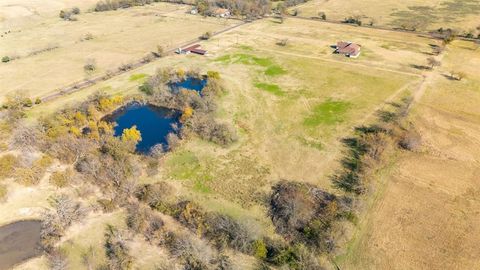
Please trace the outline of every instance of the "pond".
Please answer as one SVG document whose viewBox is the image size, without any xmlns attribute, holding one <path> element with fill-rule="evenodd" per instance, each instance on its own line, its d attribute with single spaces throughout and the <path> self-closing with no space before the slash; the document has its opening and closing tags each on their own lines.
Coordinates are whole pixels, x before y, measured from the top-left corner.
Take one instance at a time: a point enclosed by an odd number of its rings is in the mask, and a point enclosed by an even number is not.
<svg viewBox="0 0 480 270">
<path fill-rule="evenodd" d="M 9 269 L 15 265 L 23 262 L 30 258 L 41 255 L 40 242 L 41 220 L 24 220 L 5 225 L 0 228 L 0 269 Z"/>
<path fill-rule="evenodd" d="M 151 148 L 157 144 L 163 144 L 166 151 L 167 141 L 167 135 L 172 132 L 175 132 L 173 125 L 177 125 L 180 126 L 179 118 L 180 116 L 180 112 L 173 110 L 147 104 L 133 103 L 123 107 L 108 117 L 107 121 L 116 123 L 117 124 L 114 129 L 114 136 L 121 136 L 124 129 L 130 128 L 134 126 L 140 131 L 142 139 L 137 145 L 136 148 L 137 152 L 144 154 L 148 154 Z"/>
<path fill-rule="evenodd" d="M 182 88 L 193 90 L 199 92 L 204 88 L 207 83 L 207 79 L 202 79 L 191 77 L 186 77 L 188 78 L 184 80 L 179 82 L 170 83 L 169 85 L 171 89 L 175 92 Z"/>
</svg>

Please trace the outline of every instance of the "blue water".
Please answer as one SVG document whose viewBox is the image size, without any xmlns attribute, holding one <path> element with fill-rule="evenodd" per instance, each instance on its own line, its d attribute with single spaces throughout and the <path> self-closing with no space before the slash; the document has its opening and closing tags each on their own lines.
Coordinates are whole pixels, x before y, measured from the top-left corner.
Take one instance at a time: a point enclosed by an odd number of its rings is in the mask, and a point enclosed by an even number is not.
<svg viewBox="0 0 480 270">
<path fill-rule="evenodd" d="M 136 104 L 131 104 L 123 108 L 118 112 L 110 116 L 110 121 L 118 123 L 117 124 L 114 129 L 114 136 L 121 136 L 124 129 L 129 128 L 135 125 L 141 133 L 142 140 L 137 144 L 136 149 L 139 153 L 147 154 L 153 146 L 160 143 L 163 144 L 165 151 L 168 144 L 166 138 L 168 134 L 175 131 L 171 124 L 180 125 L 179 121 L 180 113 L 169 109 L 150 105 Z"/>
<path fill-rule="evenodd" d="M 184 80 L 179 82 L 171 83 L 169 85 L 174 92 L 178 91 L 181 88 L 189 89 L 190 90 L 194 90 L 200 93 L 207 83 L 207 80 L 203 79 L 199 79 L 191 77 L 188 77 L 188 78 Z"/>
</svg>

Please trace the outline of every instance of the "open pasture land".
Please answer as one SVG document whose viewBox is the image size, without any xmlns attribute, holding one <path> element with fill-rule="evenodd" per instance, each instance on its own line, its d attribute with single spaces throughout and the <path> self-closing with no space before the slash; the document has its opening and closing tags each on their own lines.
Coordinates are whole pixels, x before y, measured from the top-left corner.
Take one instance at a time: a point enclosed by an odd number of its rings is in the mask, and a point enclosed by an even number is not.
<svg viewBox="0 0 480 270">
<path fill-rule="evenodd" d="M 137 183 L 151 183 L 166 181 L 175 187 L 179 197 L 191 199 L 201 204 L 205 209 L 226 213 L 244 222 L 258 235 L 273 235 L 274 228 L 267 214 L 265 200 L 272 184 L 282 179 L 312 183 L 333 192 L 330 176 L 338 169 L 343 149 L 340 139 L 351 134 L 352 127 L 375 120 L 375 111 L 382 108 L 387 101 L 397 100 L 409 92 L 414 92 L 423 80 L 421 71 L 411 66 L 424 64 L 435 41 L 408 34 L 391 34 L 382 30 L 353 28 L 341 25 L 333 25 L 320 28 L 318 23 L 289 18 L 280 25 L 271 18 L 248 24 L 201 42 L 202 47 L 209 51 L 209 56 L 187 55 L 171 55 L 98 84 L 35 106 L 27 112 L 31 120 L 84 100 L 91 94 L 99 90 L 112 94 L 130 95 L 139 94 L 138 87 L 144 79 L 158 68 L 197 69 L 204 73 L 210 70 L 219 71 L 227 91 L 218 101 L 217 119 L 233 124 L 238 133 L 239 141 L 227 148 L 192 137 L 161 160 L 159 173 L 153 176 L 143 175 Z M 69 254 L 72 265 L 80 265 L 79 256 L 91 246 L 98 252 L 102 250 L 101 241 L 87 236 L 95 225 L 118 220 L 109 214 L 93 218 L 72 231 L 61 245 Z M 362 44 L 362 55 L 356 60 L 333 54 L 330 46 L 338 40 L 350 40 Z M 139 261 L 139 265 L 152 265 L 165 261 L 165 256 L 154 256 L 150 254 Z M 10 200 L 9 205 L 21 205 L 22 209 L 35 209 L 46 204 L 45 200 L 26 204 Z M 140 254 L 147 244 L 134 239 L 130 242 L 134 256 Z M 254 264 L 254 257 L 244 256 L 235 263 L 245 269 Z M 286 46 L 275 45 L 281 39 L 288 39 Z M 10 209 L 12 214 L 21 209 Z M 166 252 L 160 248 L 159 253 Z"/>
<path fill-rule="evenodd" d="M 44 18 L 52 17 L 58 15 L 60 10 L 76 7 L 80 8 L 82 11 L 86 11 L 94 6 L 97 0 L 84 0 L 80 1 L 76 0 L 44 0 L 40 1 L 22 0 L 4 0 L 0 2 L 0 30 L 2 33 L 9 30 L 14 31 L 19 30 L 18 27 L 24 27 L 32 24 L 41 22 Z"/>
<path fill-rule="evenodd" d="M 318 12 L 324 12 L 329 20 L 334 20 L 339 21 L 351 16 L 361 16 L 364 24 L 370 23 L 373 19 L 374 25 L 398 28 L 404 25 L 409 25 L 416 24 L 418 30 L 435 30 L 441 27 L 459 29 L 465 31 L 473 30 L 480 25 L 480 0 L 410 0 L 401 1 L 393 0 L 379 1 L 369 0 L 312 0 L 298 7 L 293 7 L 292 10 L 297 9 L 299 12 L 298 16 L 307 17 L 319 17 Z"/>
<path fill-rule="evenodd" d="M 412 112 L 411 120 L 422 136 L 423 148 L 419 153 L 404 152 L 400 154 L 396 163 L 383 178 L 385 186 L 381 187 L 369 215 L 362 222 L 361 229 L 352 243 L 350 251 L 342 260 L 343 269 L 476 269 L 480 264 L 480 254 L 477 245 L 480 233 L 479 195 L 480 167 L 479 163 L 480 149 L 480 79 L 478 75 L 480 56 L 475 46 L 471 43 L 457 41 L 448 47 L 443 63 L 423 97 Z M 451 71 L 464 72 L 466 77 L 459 82 L 448 77 Z"/>
<path fill-rule="evenodd" d="M 261 220 L 264 226 L 269 224 L 259 200 L 261 193 L 268 192 L 272 183 L 281 179 L 315 183 L 328 190 L 332 190 L 329 176 L 337 169 L 342 147 L 339 139 L 350 134 L 353 126 L 373 120 L 375 109 L 380 109 L 386 101 L 398 98 L 409 91 L 414 91 L 422 79 L 419 71 L 411 67 L 411 63 L 423 63 L 428 56 L 429 44 L 434 41 L 409 35 L 394 37 L 382 31 L 362 28 L 349 34 L 341 34 L 348 26 L 333 26 L 323 29 L 318 27 L 318 23 L 289 19 L 282 25 L 268 19 L 248 24 L 201 43 L 209 52 L 209 56 L 183 55 L 168 56 L 158 61 L 108 80 L 97 85 L 37 106 L 29 113 L 36 116 L 48 113 L 78 101 L 97 90 L 120 94 L 137 93 L 138 81 L 131 80 L 141 74 L 152 74 L 157 67 L 168 67 L 219 71 L 225 82 L 227 93 L 219 102 L 219 119 L 233 123 L 239 134 L 239 142 L 231 148 L 225 149 L 197 139 L 192 139 L 165 157 L 160 174 L 150 181 L 167 179 L 180 182 L 186 195 L 202 201 L 209 207 L 243 215 L 251 215 L 254 220 Z M 339 39 L 348 39 L 361 43 L 366 51 L 356 60 L 333 54 L 329 46 Z M 277 40 L 289 39 L 287 47 L 276 46 Z M 401 61 L 401 55 L 408 55 L 408 61 Z M 388 44 L 390 49 L 381 48 Z"/>
<path fill-rule="evenodd" d="M 19 90 L 33 97 L 41 97 L 51 93 L 59 88 L 98 74 L 103 74 L 109 70 L 116 70 L 120 65 L 138 61 L 152 51 L 157 51 L 157 44 L 167 50 L 196 38 L 208 31 L 214 32 L 225 28 L 238 22 L 185 14 L 189 7 L 163 3 L 156 3 L 151 5 L 114 11 L 83 13 L 77 16 L 78 21 L 64 21 L 55 14 L 30 27 L 20 28 L 21 32 L 15 31 L 1 38 L 0 56 L 19 56 L 20 58 L 0 65 L 0 84 L 2 88 L 0 95 L 0 99 L 9 93 Z M 86 74 L 83 67 L 90 58 L 96 63 L 96 70 L 91 74 Z"/>
</svg>

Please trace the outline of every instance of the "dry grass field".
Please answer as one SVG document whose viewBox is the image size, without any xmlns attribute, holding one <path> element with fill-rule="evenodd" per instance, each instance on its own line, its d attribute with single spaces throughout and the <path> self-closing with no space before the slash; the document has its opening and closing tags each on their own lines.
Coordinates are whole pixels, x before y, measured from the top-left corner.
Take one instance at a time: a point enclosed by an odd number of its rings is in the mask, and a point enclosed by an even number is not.
<svg viewBox="0 0 480 270">
<path fill-rule="evenodd" d="M 413 111 L 410 119 L 422 135 L 424 147 L 420 153 L 400 153 L 395 163 L 382 174 L 382 182 L 372 207 L 364 221 L 358 234 L 353 242 L 349 253 L 342 260 L 345 269 L 477 269 L 480 263 L 480 254 L 476 244 L 478 240 L 480 220 L 479 206 L 480 154 L 480 110 L 478 106 L 480 99 L 480 82 L 477 69 L 480 64 L 480 56 L 477 49 L 471 43 L 455 42 L 448 50 L 442 65 L 425 94 Z M 450 80 L 444 76 L 453 70 L 462 71 L 467 74 L 467 78 L 459 82 Z"/>
<path fill-rule="evenodd" d="M 368 211 L 357 225 L 355 236 L 346 249 L 347 253 L 335 259 L 342 269 L 460 269 L 460 265 L 473 270 L 479 262 L 475 244 L 478 240 L 478 190 L 480 141 L 479 122 L 480 81 L 476 74 L 480 65 L 480 55 L 470 42 L 455 42 L 449 46 L 440 68 L 434 71 L 425 71 L 414 67 L 425 65 L 434 45 L 440 42 L 410 34 L 287 18 L 283 24 L 269 18 L 246 24 L 200 43 L 209 52 L 207 56 L 189 55 L 171 55 L 79 91 L 63 95 L 27 110 L 27 121 L 31 122 L 82 101 L 98 90 L 125 96 L 139 94 L 138 86 L 159 68 L 207 71 L 219 71 L 227 90 L 218 100 L 217 118 L 235 127 L 240 140 L 227 148 L 192 137 L 161 158 L 158 175 L 143 175 L 135 181 L 140 184 L 167 181 L 174 189 L 178 198 L 192 199 L 206 209 L 228 214 L 244 223 L 256 235 L 274 236 L 274 227 L 267 213 L 265 202 L 272 185 L 283 179 L 314 184 L 335 194 L 330 177 L 338 168 L 345 149 L 339 140 L 352 134 L 354 126 L 375 122 L 375 112 L 406 95 L 421 93 L 410 118 L 422 135 L 424 146 L 421 152 L 399 152 L 379 176 L 378 186 L 368 204 Z M 1 54 L 28 55 L 32 50 L 55 43 L 60 48 L 47 52 L 22 58 L 0 66 L 1 97 L 16 90 L 22 90 L 35 97 L 53 93 L 59 87 L 84 78 L 83 66 L 87 58 L 96 58 L 99 73 L 140 58 L 159 45 L 170 47 L 197 37 L 207 31 L 217 31 L 239 22 L 185 15 L 186 7 L 167 4 L 159 4 L 110 12 L 81 14 L 76 22 L 65 22 L 56 17 L 56 6 L 69 6 L 70 2 L 51 2 L 51 7 L 41 11 L 43 24 L 30 22 L 30 27 L 2 38 Z M 124 211 L 104 213 L 98 210 L 71 227 L 59 243 L 59 249 L 67 252 L 71 269 L 84 269 L 82 258 L 88 253 L 95 254 L 93 264 L 105 263 L 104 232 L 107 223 L 126 228 Z M 49 196 L 61 191 L 78 196 L 88 205 L 96 205 L 96 190 L 57 189 L 48 182 L 49 174 L 63 166 L 54 164 L 37 186 L 30 187 L 4 181 L 9 191 L 6 202 L 0 204 L 0 225 L 20 218 L 37 218 L 49 205 Z M 171 269 L 179 268 L 164 247 L 154 247 L 137 236 L 129 235 L 127 242 L 134 259 L 133 269 L 153 269 L 157 266 L 171 264 Z M 341 39 L 362 44 L 362 53 L 357 60 L 333 54 L 331 46 Z M 209 245 L 171 218 L 161 215 L 167 229 L 189 235 L 208 251 Z M 254 269 L 256 258 L 227 251 L 235 269 Z M 19 265 L 14 269 L 49 269 L 44 256 Z M 450 71 L 463 71 L 467 77 L 461 81 L 448 80 Z M 79 41 L 87 33 L 93 34 L 93 40 Z M 276 44 L 286 40 L 286 47 Z M 318 3 L 313 1 L 300 8 Z M 329 0 L 325 5 L 337 3 Z"/>
<path fill-rule="evenodd" d="M 409 24 L 414 21 L 419 22 L 419 29 L 424 30 L 438 29 L 439 27 L 460 29 L 464 31 L 473 30 L 479 26 L 480 1 L 476 0 L 410 0 L 400 1 L 392 0 L 384 1 L 362 0 L 312 0 L 298 7 L 291 8 L 299 10 L 299 16 L 312 17 L 317 17 L 319 12 L 325 12 L 328 20 L 342 20 L 347 17 L 354 16 L 363 16 L 363 23 L 369 23 L 372 19 L 376 25 L 391 27 L 400 27 L 404 24 Z"/>
<path fill-rule="evenodd" d="M 28 112 L 32 119 L 78 102 L 98 90 L 124 95 L 138 94 L 139 74 L 153 74 L 156 68 L 167 67 L 187 69 L 218 70 L 225 81 L 228 93 L 220 99 L 218 117 L 223 121 L 232 123 L 239 132 L 240 141 L 231 147 L 225 148 L 193 138 L 163 158 L 159 175 L 139 179 L 143 184 L 166 180 L 177 188 L 180 196 L 195 200 L 207 209 L 227 213 L 244 221 L 259 235 L 271 235 L 274 229 L 266 213 L 263 201 L 272 184 L 281 179 L 312 183 L 334 192 L 329 176 L 339 167 L 338 161 L 342 154 L 342 146 L 339 139 L 351 133 L 353 126 L 374 120 L 374 111 L 383 107 L 386 101 L 392 100 L 416 89 L 422 80 L 421 71 L 413 68 L 411 64 L 424 64 L 433 41 L 408 34 L 397 36 L 384 31 L 368 29 L 357 29 L 350 31 L 351 27 L 334 25 L 319 28 L 318 23 L 289 19 L 283 24 L 267 19 L 249 24 L 202 42 L 202 46 L 210 51 L 207 57 L 192 55 L 173 55 L 93 86 L 36 106 Z M 349 59 L 332 53 L 330 45 L 341 39 L 355 40 L 363 45 L 363 53 L 359 59 Z M 88 245 L 98 246 L 94 240 L 83 239 L 80 244 L 73 238 L 65 242 L 73 258 Z M 245 262 L 254 258 L 246 257 L 237 262 L 241 269 L 248 269 Z M 282 39 L 288 39 L 288 45 L 282 48 L 275 43 Z M 138 249 L 144 244 L 135 240 L 132 245 Z M 148 264 L 156 262 L 149 256 L 143 263 Z M 88 235 L 88 229 L 84 226 L 82 234 Z"/>
<path fill-rule="evenodd" d="M 62 21 L 57 14 L 45 18 L 33 25 L 23 28 L 12 27 L 12 33 L 1 37 L 0 56 L 19 56 L 20 58 L 0 65 L 0 84 L 2 88 L 0 95 L 0 100 L 7 94 L 16 91 L 24 92 L 33 97 L 42 97 L 62 87 L 97 74 L 103 74 L 109 70 L 115 70 L 123 64 L 136 62 L 152 51 L 156 51 L 158 45 L 162 46 L 165 50 L 172 49 L 193 39 L 208 31 L 214 32 L 239 22 L 186 15 L 188 7 L 162 3 L 158 3 L 150 5 L 122 10 L 98 13 L 94 12 L 80 14 L 77 21 Z M 89 59 L 94 59 L 97 67 L 93 74 L 86 74 L 83 67 Z M 54 48 L 51 50 L 32 55 L 33 52 L 42 50 L 47 48 Z M 93 39 L 85 40 L 86 35 L 91 35 Z"/>
</svg>

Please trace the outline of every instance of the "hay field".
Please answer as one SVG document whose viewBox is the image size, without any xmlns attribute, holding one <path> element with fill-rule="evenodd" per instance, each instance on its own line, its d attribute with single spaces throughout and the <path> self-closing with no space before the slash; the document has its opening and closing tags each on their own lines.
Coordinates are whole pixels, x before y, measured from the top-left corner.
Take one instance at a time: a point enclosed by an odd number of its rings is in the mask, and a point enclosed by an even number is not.
<svg viewBox="0 0 480 270">
<path fill-rule="evenodd" d="M 480 56 L 477 48 L 470 43 L 457 41 L 450 45 L 441 67 L 428 87 L 425 94 L 412 113 L 411 120 L 422 135 L 424 147 L 420 153 L 400 153 L 397 161 L 383 176 L 384 186 L 380 187 L 379 194 L 361 228 L 356 238 L 352 242 L 350 252 L 342 259 L 343 269 L 476 269 L 480 263 L 480 255 L 477 245 L 480 233 L 479 194 L 480 167 L 479 163 L 480 149 L 480 110 L 478 106 L 480 99 L 480 81 L 477 73 L 480 65 Z M 452 70 L 465 72 L 467 78 L 460 81 L 450 80 L 446 77 Z"/>
<path fill-rule="evenodd" d="M 139 60 L 148 53 L 156 50 L 158 44 L 167 49 L 172 49 L 178 45 L 196 38 L 207 31 L 214 32 L 239 22 L 187 15 L 188 7 L 163 3 L 157 3 L 152 5 L 108 12 L 96 13 L 83 13 L 78 16 L 78 21 L 71 22 L 62 20 L 55 14 L 30 27 L 15 29 L 15 31 L 1 38 L 0 55 L 20 56 L 20 59 L 0 64 L 0 84 L 2 88 L 0 95 L 0 99 L 12 91 L 22 91 L 34 97 L 44 96 L 59 88 L 95 75 L 104 73 L 108 70 L 113 70 L 124 64 Z M 94 74 L 86 74 L 83 67 L 88 59 L 95 59 L 97 68 Z M 46 48 L 55 48 L 32 56 L 32 52 L 41 50 Z M 93 39 L 85 40 L 86 34 L 91 34 Z"/>
<path fill-rule="evenodd" d="M 342 20 L 346 17 L 359 15 L 364 17 L 363 22 L 368 24 L 372 18 L 376 25 L 391 27 L 399 27 L 403 24 L 410 23 L 415 20 L 419 22 L 419 30 L 427 30 L 438 29 L 439 27 L 460 29 L 466 31 L 474 29 L 479 26 L 480 12 L 480 0 L 430 0 L 426 1 L 418 0 L 410 0 L 400 1 L 392 0 L 384 1 L 362 0 L 312 0 L 298 7 L 291 8 L 300 11 L 299 16 L 312 17 L 317 17 L 319 12 L 325 12 L 328 20 Z"/>
</svg>

